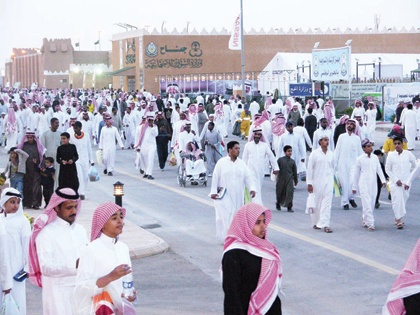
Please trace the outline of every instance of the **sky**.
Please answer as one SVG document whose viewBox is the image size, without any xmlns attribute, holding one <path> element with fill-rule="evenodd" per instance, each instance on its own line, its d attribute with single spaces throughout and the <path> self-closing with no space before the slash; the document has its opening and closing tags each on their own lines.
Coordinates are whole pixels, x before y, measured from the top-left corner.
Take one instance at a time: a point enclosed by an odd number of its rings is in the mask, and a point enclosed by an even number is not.
<svg viewBox="0 0 420 315">
<path fill-rule="evenodd" d="M 102 50 L 111 50 L 111 39 L 113 34 L 124 32 L 116 23 L 125 23 L 142 28 L 161 30 L 162 26 L 170 32 L 175 28 L 180 32 L 188 26 L 190 31 L 194 29 L 200 32 L 203 28 L 210 32 L 214 28 L 219 32 L 223 27 L 230 32 L 236 17 L 240 11 L 240 0 L 213 0 L 209 1 L 193 0 L 170 1 L 166 0 L 118 0 L 113 2 L 94 0 L 36 0 L 0 0 L 1 5 L 0 16 L 0 69 L 4 68 L 4 64 L 10 57 L 13 48 L 41 48 L 43 38 L 51 39 L 58 38 L 71 38 L 73 43 L 80 42 L 80 50 L 93 50 L 100 48 L 92 44 L 100 38 Z M 259 30 L 281 29 L 286 30 L 300 28 L 304 30 L 319 28 L 324 31 L 328 28 L 353 29 L 358 28 L 362 30 L 373 27 L 375 14 L 380 17 L 379 28 L 393 28 L 420 29 L 420 0 L 352 0 L 347 2 L 334 0 L 295 0 L 291 1 L 277 0 L 243 0 L 244 30 L 248 32 L 252 28 Z"/>
</svg>

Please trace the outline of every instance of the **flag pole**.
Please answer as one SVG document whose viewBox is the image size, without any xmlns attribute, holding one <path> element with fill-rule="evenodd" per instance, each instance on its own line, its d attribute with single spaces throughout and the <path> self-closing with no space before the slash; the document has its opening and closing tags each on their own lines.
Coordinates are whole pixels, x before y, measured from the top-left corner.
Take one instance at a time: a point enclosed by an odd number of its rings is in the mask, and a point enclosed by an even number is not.
<svg viewBox="0 0 420 315">
<path fill-rule="evenodd" d="M 241 23 L 240 28 L 241 26 L 241 66 L 242 86 L 242 97 L 245 97 L 245 102 L 246 100 L 245 90 L 244 81 L 244 69 L 245 65 L 244 48 L 244 40 L 243 21 L 243 0 L 240 0 L 240 9 Z"/>
</svg>

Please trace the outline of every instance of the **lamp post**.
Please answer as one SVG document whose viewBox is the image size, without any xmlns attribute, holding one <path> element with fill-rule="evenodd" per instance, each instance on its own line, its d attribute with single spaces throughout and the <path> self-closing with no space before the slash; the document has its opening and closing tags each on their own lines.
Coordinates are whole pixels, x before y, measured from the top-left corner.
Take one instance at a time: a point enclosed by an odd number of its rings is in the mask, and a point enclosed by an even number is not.
<svg viewBox="0 0 420 315">
<path fill-rule="evenodd" d="M 122 207 L 122 196 L 124 195 L 124 191 L 123 188 L 124 184 L 119 181 L 117 181 L 117 182 L 113 184 L 114 188 L 114 192 L 113 194 L 115 197 L 115 203 L 120 206 Z"/>
<path fill-rule="evenodd" d="M 381 57 L 378 57 L 378 78 L 381 79 L 381 65 L 382 61 Z"/>
</svg>

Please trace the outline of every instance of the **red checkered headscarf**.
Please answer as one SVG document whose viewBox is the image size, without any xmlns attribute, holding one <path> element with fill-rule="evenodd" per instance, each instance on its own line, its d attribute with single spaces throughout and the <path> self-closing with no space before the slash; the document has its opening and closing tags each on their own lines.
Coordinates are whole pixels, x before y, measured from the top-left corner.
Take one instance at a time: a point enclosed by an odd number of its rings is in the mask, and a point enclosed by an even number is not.
<svg viewBox="0 0 420 315">
<path fill-rule="evenodd" d="M 32 283 L 38 287 L 42 287 L 42 283 L 41 278 L 42 275 L 39 263 L 36 245 L 36 238 L 43 228 L 57 218 L 57 214 L 54 208 L 58 206 L 64 202 L 70 200 L 78 200 L 77 215 L 80 211 L 80 202 L 79 195 L 73 189 L 69 188 L 58 188 L 53 194 L 43 214 L 42 214 L 35 220 L 32 234 L 30 239 L 29 248 L 29 278 Z"/>
<path fill-rule="evenodd" d="M 92 221 L 91 236 L 91 241 L 93 241 L 101 235 L 101 231 L 104 226 L 110 217 L 120 210 L 124 218 L 126 214 L 125 209 L 112 202 L 106 202 L 99 205 L 96 209 L 93 215 Z"/>
<path fill-rule="evenodd" d="M 414 249 L 408 258 L 401 272 L 395 281 L 387 298 L 386 304 L 383 309 L 383 314 L 405 314 L 405 309 L 403 301 L 403 298 L 407 297 L 420 292 L 420 241 L 419 239 Z"/>
<path fill-rule="evenodd" d="M 259 238 L 252 233 L 254 227 L 259 216 L 265 213 L 266 228 L 271 220 L 272 216 L 271 211 L 263 206 L 255 203 L 248 203 L 240 208 L 235 215 L 227 234 L 224 245 L 224 253 L 232 249 L 244 249 L 256 256 L 262 257 L 261 270 L 257 286 L 255 290 L 251 295 L 248 311 L 248 315 L 257 314 L 264 314 L 268 311 L 278 294 L 279 285 L 282 275 L 282 266 L 279 252 L 274 244 L 270 242 L 266 238 Z"/>
</svg>

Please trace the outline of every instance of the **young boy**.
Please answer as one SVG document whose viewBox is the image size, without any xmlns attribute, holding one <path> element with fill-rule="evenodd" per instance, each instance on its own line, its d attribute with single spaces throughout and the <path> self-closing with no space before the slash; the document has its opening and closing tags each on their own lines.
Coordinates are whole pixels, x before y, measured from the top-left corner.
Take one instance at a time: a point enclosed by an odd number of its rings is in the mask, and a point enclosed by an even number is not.
<svg viewBox="0 0 420 315">
<path fill-rule="evenodd" d="M 79 187 L 79 183 L 77 173 L 76 163 L 75 163 L 78 159 L 78 155 L 77 150 L 75 145 L 69 143 L 70 138 L 70 134 L 64 131 L 61 135 L 61 145 L 57 149 L 57 162 L 60 164 L 59 175 L 58 179 L 60 188 L 71 188 L 77 192 Z"/>
<path fill-rule="evenodd" d="M 373 212 L 375 204 L 375 199 L 377 192 L 377 174 L 380 178 L 384 188 L 386 184 L 384 175 L 380 166 L 379 159 L 374 155 L 372 155 L 373 149 L 373 145 L 371 141 L 367 139 L 365 139 L 361 142 L 364 153 L 356 159 L 356 165 L 353 182 L 352 191 L 354 195 L 358 189 L 362 202 L 363 211 L 362 218 L 362 226 L 367 228 L 370 232 L 375 230 Z"/>
<path fill-rule="evenodd" d="M 10 186 L 18 190 L 23 197 L 23 180 L 26 173 L 26 161 L 29 156 L 26 152 L 16 147 L 12 147 L 8 152 L 10 156 L 9 157 L 9 161 L 5 168 L 4 172 L 6 177 L 10 179 Z"/>
<path fill-rule="evenodd" d="M 276 207 L 277 210 L 281 210 L 281 206 L 286 207 L 288 212 L 293 212 L 293 204 L 294 186 L 296 186 L 298 182 L 297 169 L 295 161 L 291 158 L 292 154 L 292 147 L 289 145 L 285 145 L 283 149 L 285 156 L 281 157 L 277 161 L 279 168 L 279 172 L 277 176 L 276 191 L 277 198 Z"/>
<path fill-rule="evenodd" d="M 41 184 L 43 188 L 43 194 L 45 202 L 45 207 L 47 206 L 54 191 L 55 173 L 54 163 L 54 159 L 51 157 L 46 157 L 44 160 L 45 167 L 42 167 L 40 172 L 41 176 Z"/>
</svg>

